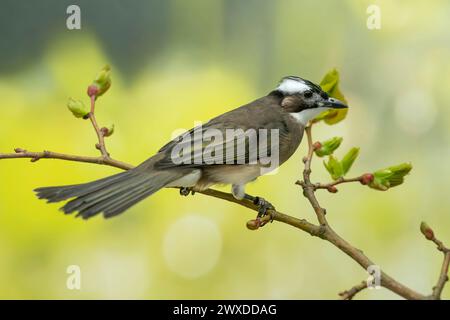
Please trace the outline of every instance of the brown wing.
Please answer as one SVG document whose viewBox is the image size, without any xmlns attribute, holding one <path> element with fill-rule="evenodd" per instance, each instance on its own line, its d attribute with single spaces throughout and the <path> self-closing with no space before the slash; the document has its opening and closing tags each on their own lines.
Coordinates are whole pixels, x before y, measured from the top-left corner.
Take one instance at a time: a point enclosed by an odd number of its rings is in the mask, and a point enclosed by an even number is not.
<svg viewBox="0 0 450 320">
<path fill-rule="evenodd" d="M 171 141 L 160 149 L 166 156 L 155 165 L 158 168 L 185 167 L 195 167 L 207 165 L 255 163 L 265 156 L 270 157 L 272 152 L 279 152 L 278 142 L 290 132 L 285 120 L 285 114 L 278 104 L 272 102 L 268 97 L 264 97 L 249 104 L 221 115 L 211 120 L 202 126 L 194 128 Z M 275 133 L 278 139 L 273 139 Z M 234 134 L 230 135 L 231 129 Z M 184 152 L 181 156 L 180 152 Z"/>
</svg>

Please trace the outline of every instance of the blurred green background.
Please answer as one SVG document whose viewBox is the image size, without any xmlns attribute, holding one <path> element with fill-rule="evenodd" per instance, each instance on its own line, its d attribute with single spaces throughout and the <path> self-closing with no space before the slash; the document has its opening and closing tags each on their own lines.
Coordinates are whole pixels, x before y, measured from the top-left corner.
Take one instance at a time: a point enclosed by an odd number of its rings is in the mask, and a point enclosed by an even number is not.
<svg viewBox="0 0 450 320">
<path fill-rule="evenodd" d="M 345 137 L 338 156 L 352 146 L 361 146 L 361 154 L 350 175 L 354 175 L 410 160 L 414 167 L 405 184 L 383 193 L 358 185 L 343 185 L 337 195 L 320 192 L 319 198 L 336 230 L 398 280 L 423 293 L 430 293 L 441 264 L 441 255 L 419 232 L 419 223 L 425 219 L 440 238 L 450 244 L 449 180 L 450 140 L 450 26 L 448 1 L 272 1 L 255 0 L 81 1 L 1 1 L 0 6 L 0 152 L 11 152 L 16 146 L 36 151 L 45 149 L 76 154 L 96 155 L 94 133 L 88 122 L 73 118 L 65 105 L 68 97 L 88 100 L 84 91 L 97 72 L 106 62 L 113 67 L 113 87 L 98 103 L 97 118 L 102 125 L 115 124 L 116 133 L 106 141 L 114 157 L 137 165 L 158 150 L 178 128 L 191 128 L 196 120 L 205 120 L 268 93 L 283 75 L 298 75 L 317 82 L 334 66 L 341 72 L 341 87 L 351 106 L 347 119 L 336 126 L 318 125 L 313 132 L 317 140 L 337 135 Z M 59 204 L 49 205 L 33 196 L 33 187 L 81 183 L 118 172 L 113 168 L 45 159 L 33 164 L 19 159 L 0 161 L 0 298 L 80 298 L 195 299 L 199 298 L 336 299 L 337 293 L 367 278 L 367 273 L 332 245 L 278 222 L 252 233 L 244 225 L 255 214 L 244 208 L 202 195 L 184 198 L 175 190 L 163 190 L 110 221 L 99 217 L 85 221 L 58 212 Z M 315 221 L 314 213 L 294 183 L 300 176 L 301 159 L 305 152 L 305 145 L 274 175 L 263 177 L 248 187 L 248 192 L 268 198 L 282 212 Z M 82 30 L 66 30 L 67 6 L 75 3 L 81 7 Z M 366 8 L 373 3 L 381 8 L 381 30 L 368 30 Z M 67 266 L 78 265 L 81 269 L 81 290 L 67 290 Z M 399 298 L 385 289 L 361 292 L 359 299 Z M 319 160 L 313 163 L 313 180 L 326 182 L 329 178 Z M 450 287 L 445 288 L 443 298 L 450 298 Z"/>
</svg>

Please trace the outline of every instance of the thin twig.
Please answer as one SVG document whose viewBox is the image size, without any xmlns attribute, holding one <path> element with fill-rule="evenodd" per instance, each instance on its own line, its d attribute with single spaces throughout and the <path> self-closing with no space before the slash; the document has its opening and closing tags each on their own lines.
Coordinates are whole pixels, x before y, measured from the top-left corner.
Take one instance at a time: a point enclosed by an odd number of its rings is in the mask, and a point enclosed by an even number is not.
<svg viewBox="0 0 450 320">
<path fill-rule="evenodd" d="M 447 253 L 450 249 L 445 246 L 443 242 L 438 239 L 434 236 L 432 236 L 434 237 L 430 240 L 436 244 L 438 250 L 444 253 Z"/>
<path fill-rule="evenodd" d="M 438 239 L 434 236 L 434 233 L 430 228 L 432 237 L 427 239 L 436 244 L 438 250 L 442 252 L 444 256 L 439 276 L 438 280 L 436 284 L 432 289 L 432 295 L 428 298 L 435 300 L 440 300 L 442 292 L 446 284 L 449 279 L 448 275 L 450 262 L 450 249 L 445 246 L 443 242 Z"/>
<path fill-rule="evenodd" d="M 98 144 L 97 142 L 96 147 L 99 151 L 100 150 L 101 154 L 104 159 L 108 159 L 110 156 L 106 149 L 103 132 L 101 130 L 97 123 L 95 115 L 95 106 L 96 96 L 91 94 L 90 99 L 91 105 L 91 109 L 89 114 L 88 116 L 96 133 L 98 140 Z"/>
<path fill-rule="evenodd" d="M 67 154 L 45 150 L 41 152 L 30 152 L 24 149 L 16 148 L 14 153 L 0 153 L 0 159 L 6 159 L 29 158 L 33 163 L 41 159 L 57 159 L 69 161 L 91 163 L 111 166 L 114 167 L 126 170 L 131 169 L 133 166 L 124 162 L 110 158 L 110 157 L 105 158 L 101 156 L 100 157 L 84 156 L 77 155 Z"/>
<path fill-rule="evenodd" d="M 439 276 L 437 283 L 433 288 L 433 291 L 432 296 L 435 300 L 439 300 L 441 299 L 441 295 L 445 285 L 449 279 L 448 275 L 450 262 L 450 251 L 446 251 L 448 252 L 444 253 L 444 258 Z"/>
<path fill-rule="evenodd" d="M 285 214 L 275 210 L 268 210 L 267 220 L 271 218 L 275 221 L 282 222 L 302 230 L 308 233 L 313 236 L 322 237 L 322 229 L 318 226 L 311 223 L 304 219 L 299 219 Z M 241 200 L 236 199 L 232 194 L 223 192 L 216 190 L 212 189 L 208 189 L 197 193 L 217 198 L 231 202 L 245 207 L 258 212 L 258 207 L 250 201 L 245 199 Z"/>
<path fill-rule="evenodd" d="M 354 296 L 363 290 L 367 288 L 367 283 L 366 281 L 362 281 L 362 282 L 356 285 L 349 289 L 339 293 L 339 296 L 340 294 L 342 300 L 352 300 Z"/>
<path fill-rule="evenodd" d="M 340 184 L 356 182 L 360 182 L 362 177 L 363 176 L 358 176 L 360 177 L 350 178 L 344 178 L 342 177 L 333 182 L 332 182 L 325 184 L 318 183 L 314 184 L 314 186 L 315 190 L 320 189 L 325 189 L 329 190 L 330 188 Z"/>
<path fill-rule="evenodd" d="M 315 189 L 313 185 L 310 180 L 311 168 L 311 164 L 314 152 L 313 144 L 312 139 L 312 125 L 310 125 L 305 128 L 305 131 L 307 136 L 308 148 L 308 152 L 307 156 L 303 160 L 304 164 L 303 177 L 303 192 L 304 196 L 308 199 L 315 212 L 319 222 L 321 226 L 327 226 L 328 224 L 325 216 L 326 212 L 323 208 L 321 208 L 314 194 Z"/>
</svg>

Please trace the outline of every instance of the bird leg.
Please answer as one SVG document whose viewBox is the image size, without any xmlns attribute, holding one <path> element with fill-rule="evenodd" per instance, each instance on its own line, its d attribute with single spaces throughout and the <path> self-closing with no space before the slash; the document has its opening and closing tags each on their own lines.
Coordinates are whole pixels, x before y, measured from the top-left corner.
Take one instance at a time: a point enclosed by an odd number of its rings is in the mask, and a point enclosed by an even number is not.
<svg viewBox="0 0 450 320">
<path fill-rule="evenodd" d="M 195 190 L 194 192 L 193 188 L 189 187 L 181 187 L 179 191 L 181 196 L 188 196 L 190 194 L 194 195 L 195 194 Z"/>
<path fill-rule="evenodd" d="M 246 194 L 245 193 L 244 199 L 254 202 L 252 203 L 258 206 L 258 211 L 257 220 L 261 220 L 260 219 L 268 214 L 267 211 L 272 210 L 276 209 L 275 208 L 272 204 L 263 198 L 261 197 L 256 197 Z M 272 214 L 270 222 L 274 221 L 273 220 Z M 261 226 L 265 225 L 265 221 L 264 223 L 261 223 Z"/>
</svg>

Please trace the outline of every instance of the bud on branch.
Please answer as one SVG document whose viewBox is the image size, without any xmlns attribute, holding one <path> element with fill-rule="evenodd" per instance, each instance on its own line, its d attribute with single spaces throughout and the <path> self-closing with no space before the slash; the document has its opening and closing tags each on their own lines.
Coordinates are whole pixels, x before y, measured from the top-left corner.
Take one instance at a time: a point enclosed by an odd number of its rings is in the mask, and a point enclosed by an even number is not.
<svg viewBox="0 0 450 320">
<path fill-rule="evenodd" d="M 360 178 L 360 183 L 364 185 L 367 185 L 371 183 L 374 179 L 374 175 L 370 173 L 365 173 L 367 174 L 363 174 Z"/>
<path fill-rule="evenodd" d="M 421 222 L 420 226 L 420 230 L 423 235 L 424 235 L 427 240 L 433 240 L 435 238 L 433 230 L 429 227 L 427 223 L 423 222 Z"/>
<path fill-rule="evenodd" d="M 342 142 L 343 138 L 341 137 L 334 137 L 330 139 L 323 142 L 317 142 L 313 145 L 315 153 L 318 157 L 322 157 L 330 155 L 339 147 Z"/>
<path fill-rule="evenodd" d="M 398 186 L 404 182 L 404 178 L 411 170 L 413 166 L 409 163 L 405 163 L 398 165 L 379 170 L 373 173 L 374 178 L 372 182 L 368 184 L 370 188 L 377 189 L 375 190 L 385 191 L 392 187 Z"/>
<path fill-rule="evenodd" d="M 107 137 L 111 136 L 114 132 L 114 128 L 115 128 L 114 124 L 113 124 L 108 127 L 102 127 L 100 130 L 103 136 L 103 137 Z"/>
<path fill-rule="evenodd" d="M 110 88 L 111 84 L 111 69 L 107 64 L 98 74 L 92 84 L 88 86 L 87 93 L 89 97 L 93 96 L 98 97 L 102 95 Z"/>
<path fill-rule="evenodd" d="M 75 117 L 80 118 L 84 118 L 88 115 L 90 111 L 89 107 L 85 105 L 82 101 L 73 99 L 74 98 L 69 98 L 69 100 L 67 104 L 68 109 L 70 110 Z"/>
</svg>

